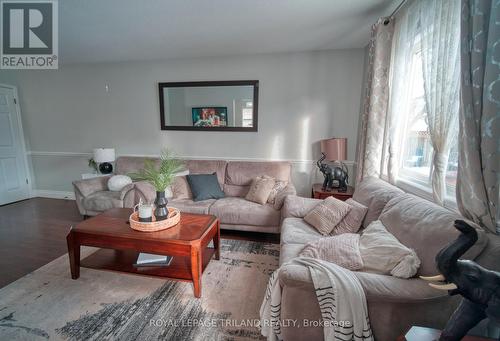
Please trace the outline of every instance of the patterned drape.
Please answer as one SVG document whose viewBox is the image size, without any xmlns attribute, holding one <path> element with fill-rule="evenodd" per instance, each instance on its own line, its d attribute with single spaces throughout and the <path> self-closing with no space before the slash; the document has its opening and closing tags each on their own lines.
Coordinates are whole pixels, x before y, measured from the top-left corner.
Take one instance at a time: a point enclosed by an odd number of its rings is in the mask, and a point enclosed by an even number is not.
<svg viewBox="0 0 500 341">
<path fill-rule="evenodd" d="M 461 98 L 459 120 L 459 161 L 457 185 L 456 189 L 458 207 L 463 215 L 493 232 L 500 232 L 497 227 L 499 198 L 500 136 L 500 23 L 499 18 L 500 8 L 500 2 L 496 0 L 461 0 L 461 19 Z"/>
<path fill-rule="evenodd" d="M 458 132 L 459 86 L 460 65 L 459 58 L 460 2 L 456 0 L 421 0 L 419 13 L 422 60 L 422 69 L 426 107 L 427 111 L 427 119 L 433 150 L 432 187 L 434 200 L 442 206 L 446 195 L 446 172 L 448 165 L 449 152 Z"/>
<path fill-rule="evenodd" d="M 381 18 L 372 27 L 371 38 L 369 48 L 367 78 L 364 98 L 362 120 L 360 135 L 360 139 L 358 143 L 356 178 L 356 183 L 359 183 L 364 177 L 371 176 L 380 176 L 382 160 L 383 143 L 385 128 L 389 94 L 389 86 L 388 88 L 392 40 L 394 29 L 394 19 L 385 18 Z"/>
</svg>

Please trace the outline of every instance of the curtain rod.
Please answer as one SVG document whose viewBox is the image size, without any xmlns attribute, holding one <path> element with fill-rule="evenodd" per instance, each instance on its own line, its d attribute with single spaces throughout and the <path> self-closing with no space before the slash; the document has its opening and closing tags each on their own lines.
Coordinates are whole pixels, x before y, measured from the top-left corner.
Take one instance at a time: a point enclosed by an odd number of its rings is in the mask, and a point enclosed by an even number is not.
<svg viewBox="0 0 500 341">
<path fill-rule="evenodd" d="M 389 17 L 392 18 L 402 7 L 407 0 L 402 0 L 401 2 L 394 10 L 390 15 Z"/>
<path fill-rule="evenodd" d="M 391 14 L 387 17 L 386 18 L 383 23 L 385 25 L 389 24 L 390 21 L 398 11 L 402 8 L 404 4 L 407 0 L 402 0 L 400 4 L 395 8 Z"/>
</svg>

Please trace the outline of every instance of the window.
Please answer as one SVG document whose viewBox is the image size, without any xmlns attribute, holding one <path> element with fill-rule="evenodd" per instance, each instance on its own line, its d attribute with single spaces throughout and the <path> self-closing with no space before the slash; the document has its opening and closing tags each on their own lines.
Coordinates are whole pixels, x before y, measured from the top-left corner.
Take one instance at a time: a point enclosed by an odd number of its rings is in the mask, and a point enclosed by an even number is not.
<svg viewBox="0 0 500 341">
<path fill-rule="evenodd" d="M 411 54 L 407 77 L 404 82 L 407 88 L 403 97 L 398 106 L 401 110 L 398 111 L 399 115 L 397 126 L 400 132 L 398 135 L 399 144 L 398 167 L 397 179 L 411 185 L 417 186 L 421 189 L 431 192 L 433 155 L 433 149 L 427 121 L 426 105 L 424 95 L 424 83 L 422 69 L 422 58 L 420 45 L 417 38 Z M 446 178 L 448 200 L 455 201 L 455 190 L 458 161 L 458 150 L 456 138 L 450 149 Z"/>
<path fill-rule="evenodd" d="M 253 123 L 253 102 L 251 101 L 243 101 L 242 116 L 242 126 L 245 127 L 252 127 Z"/>
</svg>

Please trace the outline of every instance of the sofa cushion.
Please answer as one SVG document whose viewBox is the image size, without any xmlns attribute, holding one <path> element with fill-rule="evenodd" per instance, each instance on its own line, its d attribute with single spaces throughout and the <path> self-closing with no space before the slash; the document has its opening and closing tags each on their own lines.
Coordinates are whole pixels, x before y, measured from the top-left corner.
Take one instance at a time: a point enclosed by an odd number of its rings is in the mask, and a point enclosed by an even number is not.
<svg viewBox="0 0 500 341">
<path fill-rule="evenodd" d="M 137 172 L 142 169 L 143 169 L 145 164 L 145 160 L 149 159 L 154 161 L 157 166 L 159 166 L 160 162 L 159 158 L 137 157 L 128 157 L 122 156 L 124 157 L 118 157 L 115 162 L 115 174 L 121 174 L 126 175 L 130 173 Z"/>
<path fill-rule="evenodd" d="M 397 196 L 404 194 L 403 191 L 383 180 L 374 177 L 370 177 L 363 180 L 356 188 L 352 199 L 362 204 L 368 208 L 368 210 L 363 222 L 363 226 L 367 227 L 372 221 L 377 220 L 380 214 L 388 201 Z"/>
<path fill-rule="evenodd" d="M 246 186 L 250 185 L 253 179 L 258 176 L 266 175 L 282 181 L 290 181 L 291 171 L 291 164 L 288 162 L 259 162 L 237 161 L 228 162 L 225 183 L 229 185 L 233 185 Z"/>
<path fill-rule="evenodd" d="M 446 245 L 457 238 L 459 233 L 454 226 L 455 219 L 464 219 L 459 214 L 448 210 L 429 201 L 410 194 L 405 194 L 389 201 L 380 216 L 380 220 L 390 233 L 394 235 L 402 244 L 414 250 L 417 254 L 421 261 L 421 266 L 417 274 L 426 276 L 437 274 L 437 269 L 435 265 L 435 255 Z M 461 258 L 472 259 L 478 256 L 486 245 L 487 239 L 482 231 L 478 231 L 478 242 Z"/>
<path fill-rule="evenodd" d="M 288 217 L 302 218 L 306 215 L 323 200 L 319 199 L 314 199 L 310 198 L 300 197 L 296 195 L 287 195 L 284 201 L 283 212 L 283 217 L 287 218 Z"/>
<path fill-rule="evenodd" d="M 114 208 L 123 208 L 123 202 L 120 198 L 121 192 L 113 191 L 98 191 L 84 198 L 83 201 L 84 205 L 87 210 L 96 211 L 100 212 Z"/>
<path fill-rule="evenodd" d="M 426 301 L 431 299 L 447 297 L 447 293 L 430 287 L 427 282 L 418 278 L 403 279 L 390 276 L 363 272 L 353 272 L 359 280 L 364 289 L 368 302 L 382 301 L 386 302 L 407 303 L 412 303 Z M 312 281 L 308 267 L 300 265 L 290 264 L 280 268 L 279 275 L 279 279 L 282 286 L 290 286 L 302 288 L 309 288 L 313 291 Z"/>
<path fill-rule="evenodd" d="M 262 205 L 248 201 L 243 198 L 235 197 L 227 197 L 217 200 L 210 208 L 209 213 L 217 216 L 222 224 L 237 224 L 259 226 L 278 226 L 280 223 L 280 211 L 274 209 L 272 205 L 266 204 Z"/>
<path fill-rule="evenodd" d="M 189 160 L 185 161 L 186 168 L 190 174 L 211 174 L 215 172 L 217 176 L 218 181 L 221 186 L 221 188 L 224 183 L 225 175 L 226 171 L 227 161 L 221 160 Z"/>
<path fill-rule="evenodd" d="M 225 196 L 217 180 L 217 176 L 215 172 L 211 174 L 191 174 L 186 176 L 186 178 L 192 193 L 194 201 L 201 201 L 209 199 L 219 199 Z"/>
<path fill-rule="evenodd" d="M 229 197 L 245 197 L 250 189 L 250 185 L 246 186 L 232 185 L 224 184 L 223 186 L 223 190 L 226 196 Z"/>
<path fill-rule="evenodd" d="M 323 237 L 317 230 L 306 222 L 301 218 L 295 218 L 291 217 L 289 218 L 285 218 L 282 223 L 281 234 L 281 242 L 282 246 L 285 244 L 301 244 L 302 248 L 306 243 L 315 241 Z"/>
<path fill-rule="evenodd" d="M 173 200 L 168 202 L 168 206 L 178 208 L 182 212 L 194 213 L 199 214 L 209 214 L 209 209 L 216 200 L 217 199 L 210 199 L 196 202 L 190 199 L 181 199 L 179 200 Z"/>
</svg>

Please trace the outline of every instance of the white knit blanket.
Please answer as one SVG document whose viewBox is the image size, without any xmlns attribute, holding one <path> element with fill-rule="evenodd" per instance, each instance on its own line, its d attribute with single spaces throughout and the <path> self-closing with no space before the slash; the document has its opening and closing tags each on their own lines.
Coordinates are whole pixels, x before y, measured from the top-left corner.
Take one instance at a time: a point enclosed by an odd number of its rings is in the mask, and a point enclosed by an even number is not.
<svg viewBox="0 0 500 341">
<path fill-rule="evenodd" d="M 372 334 L 369 321 L 365 293 L 358 279 L 352 272 L 332 263 L 308 257 L 298 257 L 283 265 L 293 264 L 306 266 L 309 270 L 312 278 L 321 312 L 324 331 L 324 341 L 337 340 L 374 340 Z M 301 325 L 306 321 L 291 321 L 281 320 L 281 289 L 278 278 L 279 268 L 271 275 L 260 311 L 261 327 L 261 333 L 270 341 L 282 340 L 281 325 L 296 326 Z"/>
</svg>

